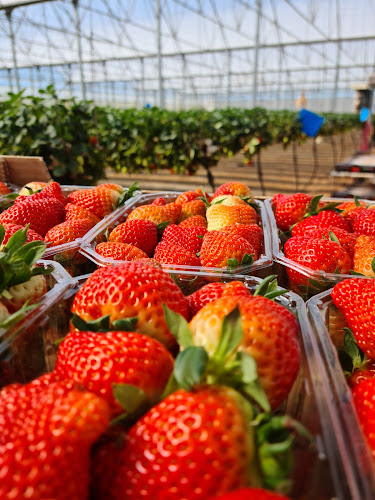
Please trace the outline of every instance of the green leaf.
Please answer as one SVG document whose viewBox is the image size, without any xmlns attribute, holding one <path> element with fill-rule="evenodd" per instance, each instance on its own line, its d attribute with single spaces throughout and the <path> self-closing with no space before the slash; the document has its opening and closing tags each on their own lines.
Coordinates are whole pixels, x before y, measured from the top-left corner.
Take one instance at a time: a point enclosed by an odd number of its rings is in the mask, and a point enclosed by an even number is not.
<svg viewBox="0 0 375 500">
<path fill-rule="evenodd" d="M 335 236 L 334 232 L 330 230 L 329 233 L 329 238 L 331 241 L 335 241 L 336 243 L 340 244 L 340 242 L 336 235 Z"/>
<path fill-rule="evenodd" d="M 136 330 L 136 326 L 138 321 L 138 317 L 131 317 L 127 318 L 124 318 L 113 321 L 111 330 L 127 331 L 130 332 L 135 332 Z"/>
<path fill-rule="evenodd" d="M 83 331 L 102 332 L 106 332 L 110 331 L 110 315 L 106 315 L 99 318 L 95 320 L 86 321 L 81 318 L 76 314 L 73 314 L 71 320 L 72 323 L 78 330 Z"/>
<path fill-rule="evenodd" d="M 344 328 L 344 336 L 343 340 L 344 346 L 346 352 L 350 357 L 352 359 L 353 367 L 359 367 L 361 364 L 364 356 L 362 352 L 359 348 L 356 340 L 351 329 L 348 328 Z"/>
<path fill-rule="evenodd" d="M 113 392 L 114 396 L 116 400 L 120 405 L 127 413 L 132 415 L 137 414 L 144 411 L 150 404 L 148 397 L 143 390 L 138 387 L 130 384 L 112 384 Z"/>
<path fill-rule="evenodd" d="M 267 412 L 270 411 L 270 404 L 268 398 L 261 385 L 258 377 L 256 361 L 247 353 L 242 351 L 237 353 L 237 358 L 239 359 L 242 372 L 242 383 L 241 392 L 256 402 L 262 409 L 262 410 Z"/>
<path fill-rule="evenodd" d="M 253 254 L 248 255 L 250 254 L 245 253 L 241 261 L 241 266 L 250 265 L 252 265 L 254 261 Z"/>
<path fill-rule="evenodd" d="M 0 226 L 0 245 L 1 245 L 4 239 L 6 231 L 4 226 L 1 223 Z"/>
<path fill-rule="evenodd" d="M 174 376 L 180 387 L 186 390 L 189 390 L 200 383 L 207 366 L 208 360 L 208 355 L 205 349 L 200 346 L 189 346 L 177 355 L 174 368 Z"/>
<path fill-rule="evenodd" d="M 235 258 L 229 258 L 227 261 L 227 267 L 229 268 L 233 268 L 233 269 L 238 267 L 238 260 Z"/>
<path fill-rule="evenodd" d="M 371 268 L 374 273 L 375 273 L 375 256 L 372 260 L 371 264 Z"/>
<path fill-rule="evenodd" d="M 214 359 L 220 363 L 224 363 L 227 358 L 232 355 L 235 350 L 237 349 L 241 342 L 243 337 L 242 322 L 241 314 L 237 305 L 229 314 L 225 316 L 222 322 L 221 331 L 219 341 L 213 356 Z"/>
<path fill-rule="evenodd" d="M 173 311 L 167 306 L 163 303 L 164 314 L 165 312 L 165 317 L 168 328 L 172 334 L 175 338 L 178 344 L 184 348 L 194 345 L 192 333 L 189 327 L 188 323 L 183 316 Z"/>
<path fill-rule="evenodd" d="M 323 196 L 324 195 L 317 195 L 313 197 L 310 203 L 309 207 L 305 216 L 305 218 L 307 214 L 309 215 L 315 214 L 317 213 L 317 209 L 320 201 Z"/>
</svg>

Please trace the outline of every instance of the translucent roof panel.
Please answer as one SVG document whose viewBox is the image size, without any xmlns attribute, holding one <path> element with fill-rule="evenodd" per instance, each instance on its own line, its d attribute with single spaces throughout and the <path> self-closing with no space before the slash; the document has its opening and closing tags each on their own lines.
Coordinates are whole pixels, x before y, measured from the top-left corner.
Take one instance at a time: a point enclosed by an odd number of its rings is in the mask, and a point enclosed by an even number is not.
<svg viewBox="0 0 375 500">
<path fill-rule="evenodd" d="M 323 0 L 134 0 L 21 1 L 0 0 L 0 96 L 21 89 L 34 92 L 52 83 L 60 93 L 117 105 L 138 106 L 148 103 L 170 107 L 183 106 L 247 106 L 259 105 L 276 108 L 292 107 L 297 96 L 304 90 L 314 109 L 351 111 L 353 97 L 352 82 L 367 82 L 375 64 L 375 11 L 372 0 L 337 0 L 330 2 Z"/>
</svg>

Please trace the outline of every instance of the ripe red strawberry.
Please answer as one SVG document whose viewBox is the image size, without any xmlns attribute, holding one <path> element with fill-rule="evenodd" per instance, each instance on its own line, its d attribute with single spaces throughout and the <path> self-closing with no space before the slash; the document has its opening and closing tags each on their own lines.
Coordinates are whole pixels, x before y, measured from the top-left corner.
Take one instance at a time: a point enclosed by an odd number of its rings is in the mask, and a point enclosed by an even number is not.
<svg viewBox="0 0 375 500">
<path fill-rule="evenodd" d="M 175 202 L 181 205 L 181 206 L 187 203 L 197 199 L 200 196 L 197 191 L 191 191 L 186 191 L 182 193 L 176 198 Z"/>
<path fill-rule="evenodd" d="M 205 203 L 201 200 L 197 199 L 192 201 L 184 203 L 181 207 L 181 211 L 180 215 L 178 219 L 178 223 L 182 222 L 182 221 L 194 216 L 199 215 L 203 217 L 205 216 L 206 212 L 206 207 Z"/>
<path fill-rule="evenodd" d="M 67 196 L 67 202 L 81 206 L 87 209 L 100 219 L 102 219 L 116 208 L 121 194 L 115 190 L 103 187 L 101 188 L 91 188 L 78 190 L 71 193 Z"/>
<path fill-rule="evenodd" d="M 37 380 L 24 386 L 14 384 L 10 388 L 0 392 L 0 470 L 2 471 L 0 485 L 0 497 L 5 500 L 30 498 L 28 499 L 81 500 L 88 497 L 90 480 L 89 472 L 91 447 L 109 424 L 109 410 L 106 402 L 90 392 L 82 390 L 70 382 L 54 382 L 49 379 L 48 385 Z"/>
<path fill-rule="evenodd" d="M 221 297 L 230 295 L 243 296 L 249 296 L 250 292 L 244 283 L 239 281 L 232 281 L 227 283 L 219 282 L 208 284 L 186 297 L 189 305 L 190 319 L 205 305 Z"/>
<path fill-rule="evenodd" d="M 368 379 L 355 386 L 352 392 L 354 405 L 357 413 L 362 430 L 373 456 L 375 461 L 375 379 Z"/>
<path fill-rule="evenodd" d="M 71 203 L 67 203 L 65 207 L 65 212 L 64 221 L 75 219 L 87 219 L 92 221 L 93 226 L 100 222 L 100 219 L 95 215 L 85 208 Z"/>
<path fill-rule="evenodd" d="M 172 225 L 167 226 L 163 233 L 161 241 L 176 245 L 182 246 L 184 248 L 195 254 L 199 253 L 202 245 L 203 240 L 203 236 L 207 233 L 207 228 L 200 226 L 188 227 L 184 227 L 180 225 Z"/>
<path fill-rule="evenodd" d="M 302 227 L 298 231 L 298 223 L 292 230 L 292 236 L 303 236 L 313 238 L 324 238 L 328 239 L 336 237 L 340 244 L 348 253 L 352 258 L 354 254 L 354 247 L 356 242 L 357 236 L 353 233 L 347 231 L 341 228 L 333 227 L 332 226 L 326 227 L 317 227 L 314 225 L 310 226 Z M 296 232 L 298 234 L 293 234 Z"/>
<path fill-rule="evenodd" d="M 167 204 L 163 206 L 153 205 L 145 205 L 134 208 L 129 215 L 127 220 L 140 219 L 144 219 L 149 220 L 155 223 L 156 225 L 167 222 L 170 224 L 176 224 L 180 215 L 181 211 L 181 205 L 174 202 Z"/>
<path fill-rule="evenodd" d="M 300 352 L 297 338 L 299 330 L 297 321 L 292 313 L 283 306 L 265 297 L 259 296 L 238 296 L 234 295 L 223 297 L 207 304 L 194 316 L 189 325 L 192 332 L 195 345 L 202 345 L 209 355 L 213 355 L 218 344 L 223 318 L 239 304 L 239 308 L 242 321 L 242 340 L 239 349 L 244 350 L 256 361 L 259 379 L 264 390 L 268 397 L 272 409 L 276 409 L 286 398 L 289 393 L 298 373 L 300 362 Z"/>
<path fill-rule="evenodd" d="M 12 223 L 24 226 L 28 224 L 30 228 L 39 234 L 44 237 L 49 229 L 63 221 L 64 215 L 64 207 L 59 201 L 54 198 L 39 195 L 42 193 L 37 193 L 26 197 L 19 197 L 13 205 L 0 214 L 0 224 Z"/>
<path fill-rule="evenodd" d="M 243 183 L 237 181 L 233 181 L 221 185 L 218 187 L 212 196 L 211 201 L 218 196 L 225 195 L 232 195 L 247 198 L 251 198 L 251 190 L 248 186 Z"/>
<path fill-rule="evenodd" d="M 375 278 L 375 274 L 374 269 L 372 265 L 375 258 L 375 237 L 373 236 L 360 235 L 356 240 L 354 248 L 353 265 L 353 269 L 354 271 L 370 277 Z"/>
<path fill-rule="evenodd" d="M 48 182 L 42 189 L 41 192 L 43 195 L 50 196 L 56 199 L 62 203 L 64 207 L 65 206 L 67 202 L 65 196 L 63 195 L 61 187 L 59 183 L 55 181 L 50 181 L 52 182 Z"/>
<path fill-rule="evenodd" d="M 162 241 L 156 246 L 153 259 L 162 264 L 173 265 L 191 266 L 196 267 L 201 267 L 201 263 L 199 258 L 194 253 L 179 245 L 175 245 L 170 243 L 166 241 Z"/>
<path fill-rule="evenodd" d="M 11 236 L 18 231 L 21 230 L 25 229 L 25 227 L 17 224 L 13 224 L 9 223 L 10 224 L 3 224 L 3 225 L 5 229 L 5 235 L 1 245 L 5 245 L 8 241 Z M 43 241 L 43 237 L 31 229 L 29 227 L 27 230 L 26 243 L 33 241 Z"/>
<path fill-rule="evenodd" d="M 148 255 L 141 249 L 133 245 L 126 243 L 107 241 L 109 242 L 102 242 L 96 245 L 95 250 L 98 254 L 106 258 L 111 258 L 114 260 L 131 261 L 139 259 L 149 259 Z"/>
<path fill-rule="evenodd" d="M 359 209 L 356 213 L 356 215 L 351 219 L 352 231 L 359 235 L 375 236 L 375 210 L 371 209 Z"/>
<path fill-rule="evenodd" d="M 120 319 L 138 317 L 135 330 L 154 338 L 170 348 L 175 348 L 176 344 L 174 339 L 168 328 L 164 317 L 163 302 L 171 309 L 188 318 L 188 303 L 181 291 L 169 275 L 162 270 L 144 261 L 133 261 L 115 266 L 103 267 L 93 272 L 77 293 L 73 301 L 72 312 L 79 316 L 84 321 L 96 320 L 102 316 L 109 315 L 110 325 Z"/>
<path fill-rule="evenodd" d="M 351 278 L 336 284 L 333 288 L 331 294 L 334 304 L 342 311 L 349 326 L 352 331 L 360 349 L 371 359 L 375 359 L 375 348 L 373 338 L 375 327 L 375 311 L 373 306 L 375 298 L 375 280 L 371 279 Z"/>
<path fill-rule="evenodd" d="M 226 226 L 237 224 L 256 224 L 258 221 L 258 215 L 255 209 L 249 205 L 238 205 L 228 206 L 220 204 L 212 205 L 206 210 L 207 226 L 208 231 L 219 230 Z"/>
<path fill-rule="evenodd" d="M 347 220 L 343 217 L 337 212 L 333 210 L 324 210 L 315 215 L 312 215 L 308 217 L 294 226 L 292 230 L 292 236 L 299 236 L 303 235 L 307 227 L 329 228 L 333 228 L 333 227 L 342 229 L 348 232 L 351 232 L 351 228 Z"/>
<path fill-rule="evenodd" d="M 251 259 L 248 258 L 255 252 L 251 244 L 244 238 L 235 234 L 226 233 L 221 231 L 208 231 L 204 237 L 200 253 L 200 257 L 201 265 L 205 267 L 216 267 L 220 268 L 229 267 L 238 267 L 242 265 L 246 265 L 251 263 Z"/>
<path fill-rule="evenodd" d="M 254 260 L 258 259 L 261 251 L 261 247 L 263 239 L 263 231 L 259 225 L 255 224 L 237 224 L 233 225 L 226 226 L 221 230 L 228 233 L 236 234 L 245 238 L 252 246 L 254 250 Z"/>
<path fill-rule="evenodd" d="M 334 241 L 326 239 L 319 239 L 300 236 L 296 236 L 288 239 L 284 246 L 284 253 L 287 258 L 306 268 L 316 271 L 323 271 L 327 273 L 331 273 L 348 274 L 352 266 L 352 260 L 348 254 L 341 245 Z M 288 266 L 287 269 L 288 276 L 291 284 L 310 288 L 311 284 L 307 276 Z"/>
<path fill-rule="evenodd" d="M 278 228 L 282 231 L 288 231 L 295 223 L 302 221 L 308 209 L 313 197 L 304 193 L 296 193 L 282 198 L 277 195 L 277 204 L 275 207 L 275 218 Z"/>
<path fill-rule="evenodd" d="M 67 335 L 59 347 L 55 369 L 55 373 L 59 379 L 69 379 L 78 383 L 91 392 L 105 399 L 110 407 L 112 416 L 118 415 L 124 411 L 115 398 L 113 384 L 129 384 L 137 387 L 143 391 L 149 399 L 150 405 L 158 401 L 173 370 L 173 358 L 169 351 L 160 343 L 148 336 L 137 333 L 122 331 L 111 331 L 106 333 L 83 332 L 72 332 Z"/>
<path fill-rule="evenodd" d="M 282 202 L 288 195 L 284 195 L 284 194 L 279 193 L 275 195 L 274 195 L 272 199 L 273 204 L 275 208 L 276 208 L 278 204 Z"/>
<path fill-rule="evenodd" d="M 237 489 L 223 495 L 212 497 L 208 500 L 290 500 L 289 497 L 276 492 L 267 490 L 260 488 L 240 488 L 242 489 Z"/>
<path fill-rule="evenodd" d="M 159 197 L 155 199 L 152 203 L 152 205 L 158 205 L 162 206 L 167 204 L 168 203 L 164 197 Z"/>
<path fill-rule="evenodd" d="M 339 204 L 336 208 L 340 210 L 341 215 L 346 218 L 348 216 L 350 216 L 350 214 L 353 210 L 357 210 L 359 207 L 366 208 L 366 202 L 362 201 L 355 200 L 351 201 L 347 201 Z"/>
<path fill-rule="evenodd" d="M 78 239 L 83 237 L 94 226 L 93 222 L 87 219 L 70 219 L 55 226 L 50 229 L 47 233 L 44 240 L 49 247 L 53 247 L 77 240 Z"/>
<path fill-rule="evenodd" d="M 2 196 L 11 193 L 11 191 L 10 189 L 5 183 L 1 182 L 0 183 L 0 196 Z"/>
<path fill-rule="evenodd" d="M 181 227 L 191 227 L 198 226 L 207 228 L 207 222 L 205 217 L 198 215 L 196 215 L 184 220 L 178 224 Z"/>
<path fill-rule="evenodd" d="M 152 256 L 158 241 L 157 227 L 155 223 L 149 220 L 143 219 L 135 219 L 131 220 L 127 220 L 125 223 L 120 224 L 112 230 L 109 236 L 109 241 L 116 242 L 127 243 L 136 246 L 142 250 L 150 257 Z"/>
<path fill-rule="evenodd" d="M 138 500 L 142 497 L 157 500 L 178 497 L 179 500 L 196 500 L 227 492 L 234 488 L 240 488 L 252 483 L 257 484 L 260 479 L 255 464 L 255 450 L 253 434 L 246 408 L 236 392 L 225 386 L 209 386 L 190 391 L 180 389 L 169 396 L 139 419 L 126 435 L 123 445 L 118 446 L 114 443 L 105 444 L 94 454 L 93 465 L 94 489 L 98 500 L 122 500 L 125 496 L 129 500 Z"/>
</svg>

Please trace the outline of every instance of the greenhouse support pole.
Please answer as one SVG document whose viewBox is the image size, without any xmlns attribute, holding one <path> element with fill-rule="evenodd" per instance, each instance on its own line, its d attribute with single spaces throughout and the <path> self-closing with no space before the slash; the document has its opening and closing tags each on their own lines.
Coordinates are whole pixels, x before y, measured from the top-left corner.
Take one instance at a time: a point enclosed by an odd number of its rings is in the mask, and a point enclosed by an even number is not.
<svg viewBox="0 0 375 500">
<path fill-rule="evenodd" d="M 81 85 L 82 96 L 83 100 L 86 100 L 86 88 L 84 78 L 83 67 L 82 56 L 81 33 L 79 16 L 78 7 L 79 0 L 72 0 L 74 8 L 75 16 L 75 33 L 76 35 L 78 52 L 79 66 Z"/>
<path fill-rule="evenodd" d="M 341 44 L 340 36 L 341 36 L 340 13 L 340 9 L 339 0 L 336 0 L 336 11 L 337 31 L 338 39 L 337 46 L 336 65 L 335 74 L 334 95 L 332 101 L 331 111 L 336 113 L 337 99 L 338 87 L 340 67 Z"/>
<path fill-rule="evenodd" d="M 11 73 L 11 69 L 9 68 L 7 69 L 8 79 L 8 83 L 10 91 L 13 93 L 13 85 Z"/>
<path fill-rule="evenodd" d="M 161 34 L 161 15 L 160 0 L 156 0 L 156 10 L 157 32 L 157 49 L 158 71 L 159 95 L 159 105 L 160 109 L 164 109 L 164 90 L 163 86 L 162 67 L 162 57 Z"/>
<path fill-rule="evenodd" d="M 15 37 L 12 21 L 12 9 L 8 9 L 7 11 L 6 9 L 6 15 L 8 20 L 9 30 L 11 41 L 12 51 L 13 65 L 16 83 L 17 92 L 20 92 L 20 84 L 18 71 L 16 54 Z"/>
<path fill-rule="evenodd" d="M 228 63 L 227 61 L 228 67 L 228 76 L 227 95 L 227 108 L 231 107 L 230 106 L 231 88 L 231 80 L 232 74 L 231 69 L 232 63 L 231 65 L 232 57 L 232 53 L 229 49 L 228 51 Z"/>
<path fill-rule="evenodd" d="M 253 95 L 252 103 L 253 109 L 256 105 L 257 99 L 257 84 L 258 68 L 259 46 L 260 30 L 261 8 L 261 0 L 256 0 L 257 10 L 256 29 L 255 50 L 254 57 L 253 80 L 253 89 L 252 87 Z"/>
</svg>

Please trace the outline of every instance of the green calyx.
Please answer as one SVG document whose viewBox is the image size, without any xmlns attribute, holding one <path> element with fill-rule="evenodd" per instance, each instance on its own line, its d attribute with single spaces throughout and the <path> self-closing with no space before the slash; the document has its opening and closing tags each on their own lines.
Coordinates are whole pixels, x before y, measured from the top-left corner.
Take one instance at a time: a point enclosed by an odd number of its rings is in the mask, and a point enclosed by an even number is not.
<svg viewBox="0 0 375 500">
<path fill-rule="evenodd" d="M 365 368 L 369 361 L 369 358 L 362 351 L 359 347 L 352 331 L 350 328 L 344 328 L 343 349 L 338 347 L 338 354 L 340 362 L 346 376 L 350 377 L 353 373 L 356 370 Z"/>
<path fill-rule="evenodd" d="M 291 480 L 289 479 L 292 471 L 293 461 L 293 445 L 297 437 L 301 438 L 313 447 L 313 437 L 303 425 L 289 416 L 275 416 L 265 413 L 259 413 L 253 421 L 255 430 L 258 458 L 264 485 L 268 489 L 275 490 L 288 494 L 291 487 Z"/>
<path fill-rule="evenodd" d="M 257 295 L 265 297 L 271 300 L 288 292 L 287 290 L 279 288 L 276 275 L 271 275 L 262 280 L 262 281 L 258 286 L 254 292 L 252 296 L 257 296 Z"/>
<path fill-rule="evenodd" d="M 193 335 L 186 320 L 180 315 L 171 310 L 163 304 L 168 327 L 182 349 L 176 358 L 174 372 L 167 385 L 164 397 L 180 387 L 190 391 L 197 386 L 208 384 L 212 385 L 217 384 L 231 387 L 236 390 L 250 401 L 257 404 L 264 411 L 269 411 L 270 407 L 268 399 L 261 386 L 258 378 L 256 362 L 250 355 L 243 351 L 238 350 L 242 340 L 242 319 L 237 306 L 223 319 L 220 337 L 213 355 L 209 356 L 204 346 L 194 345 Z"/>
<path fill-rule="evenodd" d="M 86 321 L 76 314 L 73 314 L 71 320 L 72 324 L 76 328 L 81 331 L 87 331 L 99 333 L 104 333 L 110 331 L 123 331 L 134 332 L 138 321 L 138 317 L 132 317 L 120 319 L 110 322 L 110 316 L 106 315 L 94 320 Z"/>
<path fill-rule="evenodd" d="M 35 267 L 35 263 L 42 257 L 46 249 L 46 245 L 41 241 L 34 241 L 26 243 L 28 225 L 23 229 L 16 232 L 10 237 L 6 245 L 2 245 L 6 232 L 4 226 L 0 224 L 0 294 L 6 297 L 10 294 L 6 291 L 13 286 L 29 281 L 34 276 L 42 274 L 45 275 L 52 273 L 52 268 L 46 269 L 43 267 Z"/>
<path fill-rule="evenodd" d="M 115 208 L 122 206 L 125 202 L 134 196 L 137 190 L 138 192 L 139 188 L 139 183 L 135 182 L 128 188 L 124 189 L 118 200 L 117 205 Z"/>
<path fill-rule="evenodd" d="M 329 210 L 333 210 L 339 213 L 343 211 L 337 208 L 341 203 L 342 202 L 333 202 L 327 203 L 324 207 L 318 208 L 319 203 L 323 195 L 318 195 L 313 197 L 306 212 L 304 216 L 304 219 L 309 217 L 312 215 L 316 215 L 320 212 Z"/>
</svg>

